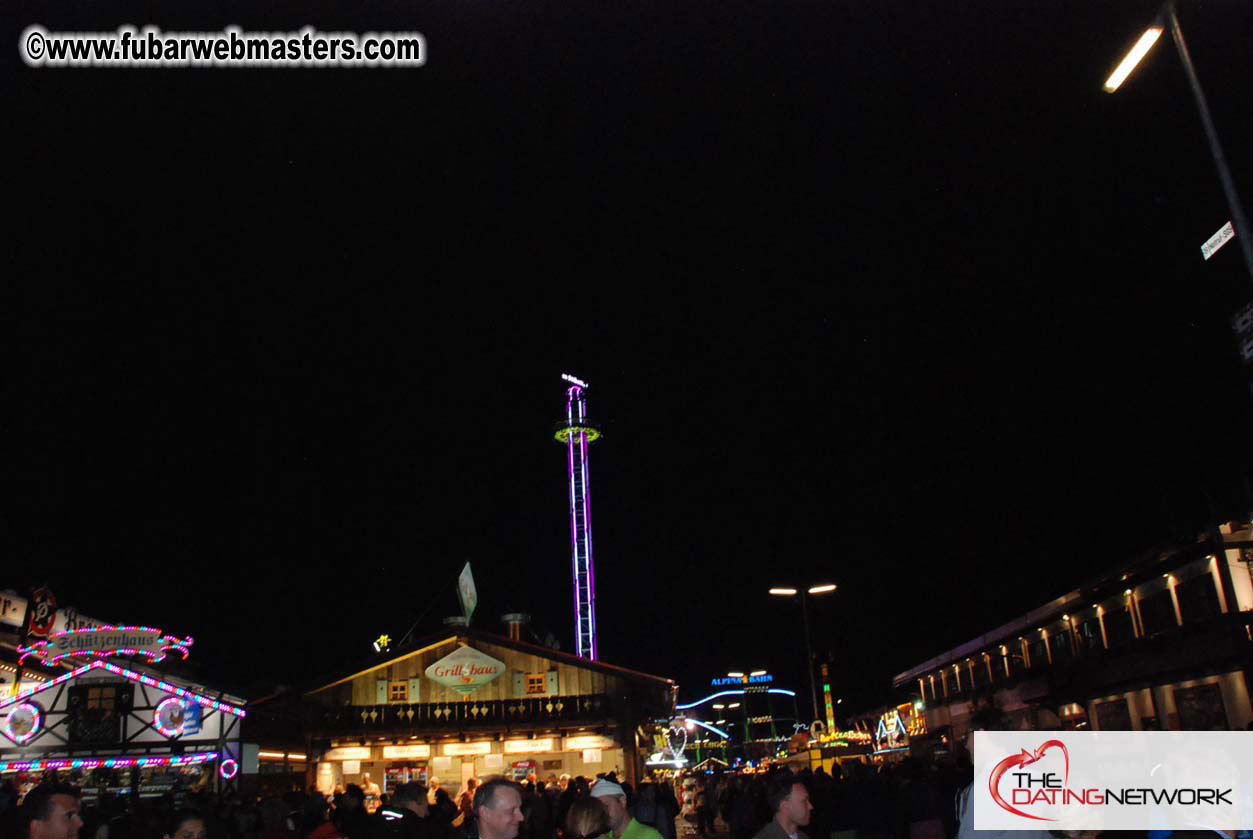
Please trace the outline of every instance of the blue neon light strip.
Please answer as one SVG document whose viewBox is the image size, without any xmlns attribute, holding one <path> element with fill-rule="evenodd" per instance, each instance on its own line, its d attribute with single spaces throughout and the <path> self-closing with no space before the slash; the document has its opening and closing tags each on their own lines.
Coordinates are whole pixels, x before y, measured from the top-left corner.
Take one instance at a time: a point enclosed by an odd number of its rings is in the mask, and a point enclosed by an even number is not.
<svg viewBox="0 0 1253 839">
<path fill-rule="evenodd" d="M 722 696 L 735 695 L 743 695 L 747 692 L 743 690 L 729 690 L 727 691 L 720 691 L 697 701 L 691 703 L 680 705 L 676 705 L 676 710 L 684 710 L 699 706 L 709 701 Z M 771 694 L 780 694 L 795 697 L 795 692 L 790 690 L 775 688 L 770 688 L 767 692 Z"/>
<path fill-rule="evenodd" d="M 699 720 L 692 718 L 687 718 L 692 722 L 703 727 L 719 735 L 728 741 L 730 739 L 730 735 L 714 726 Z"/>
</svg>

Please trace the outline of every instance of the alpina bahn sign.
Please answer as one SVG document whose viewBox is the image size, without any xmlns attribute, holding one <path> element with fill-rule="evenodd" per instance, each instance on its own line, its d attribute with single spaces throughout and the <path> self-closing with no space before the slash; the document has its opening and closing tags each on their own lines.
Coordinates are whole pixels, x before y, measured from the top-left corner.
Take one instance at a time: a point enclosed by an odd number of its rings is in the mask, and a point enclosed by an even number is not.
<svg viewBox="0 0 1253 839">
<path fill-rule="evenodd" d="M 503 662 L 467 646 L 460 648 L 426 668 L 425 675 L 433 681 L 460 693 L 469 695 L 483 685 L 492 682 L 505 672 L 506 666 Z"/>
</svg>

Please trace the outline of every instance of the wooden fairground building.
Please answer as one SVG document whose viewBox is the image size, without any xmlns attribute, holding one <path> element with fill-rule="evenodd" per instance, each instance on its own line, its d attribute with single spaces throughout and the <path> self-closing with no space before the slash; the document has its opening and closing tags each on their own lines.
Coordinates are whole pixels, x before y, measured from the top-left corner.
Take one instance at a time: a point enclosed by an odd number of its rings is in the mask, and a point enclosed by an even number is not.
<svg viewBox="0 0 1253 839">
<path fill-rule="evenodd" d="M 328 792 L 345 783 L 360 783 L 367 772 L 384 793 L 401 781 L 437 779 L 453 791 L 467 778 L 498 774 L 545 777 L 564 773 L 589 776 L 612 771 L 635 783 L 643 773 L 650 720 L 672 716 L 678 687 L 670 680 L 522 641 L 519 622 L 512 622 L 505 636 L 459 625 L 306 692 L 302 704 L 303 727 L 309 739 L 307 750 L 317 786 Z"/>
</svg>

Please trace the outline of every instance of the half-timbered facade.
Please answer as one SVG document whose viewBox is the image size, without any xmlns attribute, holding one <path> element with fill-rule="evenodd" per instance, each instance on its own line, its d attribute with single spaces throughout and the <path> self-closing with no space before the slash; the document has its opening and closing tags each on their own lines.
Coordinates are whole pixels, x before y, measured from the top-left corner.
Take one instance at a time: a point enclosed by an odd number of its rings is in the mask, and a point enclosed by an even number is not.
<svg viewBox="0 0 1253 839">
<path fill-rule="evenodd" d="M 51 632 L 35 643 L 20 644 L 15 633 L 0 633 L 0 675 L 5 678 L 0 697 L 0 776 L 17 776 L 22 782 L 33 782 L 51 771 L 81 786 L 87 799 L 106 792 L 155 796 L 177 789 L 219 789 L 236 784 L 241 764 L 241 726 L 246 713 L 242 700 L 169 673 L 161 665 L 171 641 L 189 645 L 192 639 L 177 639 L 150 628 L 95 624 Z"/>
</svg>

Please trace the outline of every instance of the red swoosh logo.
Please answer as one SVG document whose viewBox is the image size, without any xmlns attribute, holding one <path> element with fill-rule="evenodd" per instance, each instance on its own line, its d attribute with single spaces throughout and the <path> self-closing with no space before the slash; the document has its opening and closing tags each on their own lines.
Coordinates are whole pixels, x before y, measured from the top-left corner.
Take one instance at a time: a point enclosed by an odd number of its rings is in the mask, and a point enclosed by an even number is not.
<svg viewBox="0 0 1253 839">
<path fill-rule="evenodd" d="M 989 790 L 994 801 L 1001 807 L 1011 813 L 1029 819 L 1052 821 L 1055 819 L 1034 815 L 1020 811 L 1004 800 L 999 791 L 999 783 L 1004 774 L 1012 768 L 1026 766 L 1039 760 L 1049 748 L 1061 748 L 1065 763 L 1064 788 L 1068 786 L 1069 764 L 1068 750 L 1063 742 L 1055 739 L 1043 742 L 1033 753 L 1023 749 L 1020 754 L 1007 757 L 996 765 L 989 778 Z"/>
</svg>

